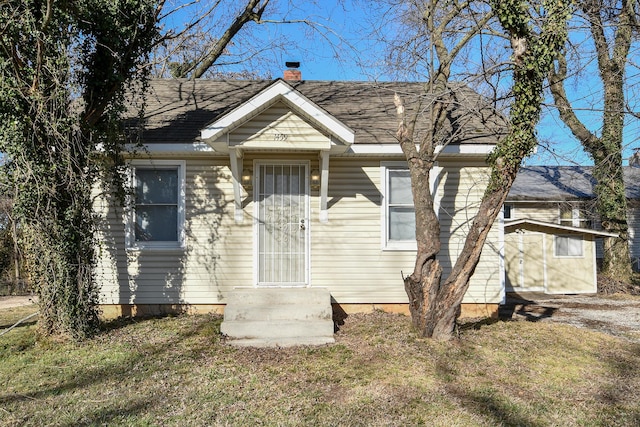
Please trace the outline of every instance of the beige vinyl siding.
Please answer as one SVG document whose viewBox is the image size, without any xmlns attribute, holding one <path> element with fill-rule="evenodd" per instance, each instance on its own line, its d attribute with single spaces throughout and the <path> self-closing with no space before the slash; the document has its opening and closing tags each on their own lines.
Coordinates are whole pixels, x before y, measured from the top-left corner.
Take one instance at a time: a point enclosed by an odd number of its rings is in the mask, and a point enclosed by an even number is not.
<svg viewBox="0 0 640 427">
<path fill-rule="evenodd" d="M 102 302 L 109 304 L 210 304 L 223 303 L 227 291 L 238 286 L 253 286 L 254 274 L 253 246 L 254 242 L 253 221 L 254 203 L 244 194 L 244 223 L 236 224 L 233 218 L 233 190 L 227 158 L 200 157 L 186 159 L 185 248 L 180 250 L 126 250 L 123 208 L 116 209 L 106 200 L 100 201 L 96 207 L 104 219 L 101 223 L 98 279 L 102 287 Z M 319 191 L 312 189 L 310 197 L 310 275 L 311 285 L 327 287 L 338 303 L 405 303 L 407 299 L 401 275 L 411 273 L 415 259 L 415 251 L 386 251 L 382 247 L 380 158 L 331 158 L 328 195 L 328 223 L 319 222 Z M 440 217 L 442 221 L 443 264 L 446 276 L 461 247 L 484 189 L 485 169 L 472 165 L 447 164 L 440 162 L 444 169 L 438 192 L 441 196 Z M 494 226 L 464 301 L 471 303 L 496 303 L 502 300 L 499 260 L 499 232 Z M 243 168 L 254 168 L 254 160 L 300 160 L 309 162 L 310 169 L 319 168 L 317 152 L 284 155 L 246 153 Z"/>
<path fill-rule="evenodd" d="M 529 219 L 547 222 L 557 224 L 559 220 L 559 208 L 557 203 L 534 203 L 512 202 L 506 202 L 513 206 L 512 216 L 511 220 L 520 219 Z"/>
<path fill-rule="evenodd" d="M 415 257 L 415 251 L 403 252 L 382 251 L 381 238 L 381 192 L 380 159 L 345 159 L 331 158 L 330 163 L 329 186 L 328 190 L 329 222 L 323 224 L 318 221 L 317 201 L 312 206 L 312 256 L 311 261 L 312 285 L 328 287 L 336 301 L 340 303 L 398 303 L 407 302 L 401 274 L 410 274 Z"/>
<path fill-rule="evenodd" d="M 439 161 L 444 173 L 440 180 L 437 192 L 437 197 L 441 197 L 440 202 L 439 214 L 443 255 L 440 259 L 443 266 L 443 278 L 448 275 L 457 258 L 457 254 L 462 251 L 468 231 L 474 218 L 485 190 L 488 179 L 489 169 L 481 164 L 467 164 L 450 163 Z M 500 265 L 500 253 L 501 245 L 498 225 L 496 221 L 489 234 L 478 265 L 470 281 L 469 288 L 463 301 L 465 303 L 498 303 L 502 301 L 502 285 L 503 277 Z"/>
<path fill-rule="evenodd" d="M 406 294 L 403 286 L 402 275 L 412 274 L 416 251 L 398 251 L 382 250 L 382 226 L 380 221 L 381 199 L 380 190 L 382 186 L 380 172 L 380 160 L 358 161 L 359 168 L 353 166 L 354 159 L 331 159 L 330 167 L 329 204 L 329 224 L 314 223 L 312 234 L 312 282 L 314 286 L 328 286 L 337 301 L 346 303 L 369 302 L 406 302 Z M 442 249 L 440 260 L 444 268 L 443 277 L 447 276 L 462 246 L 486 184 L 486 168 L 440 163 L 443 167 L 438 192 L 441 196 L 440 209 Z M 464 302 L 502 302 L 501 286 L 502 280 L 499 262 L 499 236 L 497 226 L 492 229 L 489 238 L 493 242 L 486 246 L 467 293 Z"/>
<path fill-rule="evenodd" d="M 515 214 L 511 219 L 532 219 L 554 223 L 558 223 L 559 213 L 559 202 L 551 203 L 538 203 L 508 202 L 506 203 L 513 205 Z M 640 264 L 637 260 L 640 256 L 640 240 L 635 237 L 640 235 L 640 207 L 636 201 L 630 201 L 628 209 L 628 219 L 630 253 L 632 260 L 635 260 L 635 268 L 640 270 Z M 603 259 L 603 239 L 598 236 L 595 240 L 596 259 Z M 596 218 L 594 228 L 597 229 L 602 229 Z"/>
<path fill-rule="evenodd" d="M 186 166 L 185 223 L 185 244 L 183 249 L 150 249 L 126 250 L 124 241 L 125 225 L 121 209 L 115 210 L 105 201 L 101 202 L 101 211 L 111 232 L 102 228 L 100 235 L 111 235 L 109 239 L 102 239 L 100 247 L 101 255 L 98 279 L 101 283 L 104 303 L 134 303 L 138 304 L 187 303 L 192 304 L 221 302 L 226 290 L 251 283 L 252 257 L 251 224 L 234 224 L 232 212 L 233 191 L 230 180 L 230 172 L 223 159 L 189 159 Z"/>
<path fill-rule="evenodd" d="M 551 294 L 582 293 L 595 293 L 597 289 L 594 264 L 595 260 L 595 256 L 594 252 L 595 248 L 594 239 L 592 235 L 578 235 L 576 236 L 583 239 L 582 243 L 583 255 L 578 257 L 558 257 L 555 253 L 555 241 L 553 236 L 549 236 L 546 240 L 547 258 L 547 292 Z"/>
<path fill-rule="evenodd" d="M 96 282 L 101 290 L 101 303 L 114 304 L 129 301 L 129 288 L 127 284 L 128 279 L 126 268 L 127 256 L 125 249 L 125 229 L 123 220 L 125 213 L 123 209 L 115 198 L 103 193 L 96 187 L 95 192 L 101 194 L 96 194 L 94 205 L 97 221 L 96 246 Z"/>
<path fill-rule="evenodd" d="M 212 161 L 205 158 L 187 161 L 187 173 L 186 250 L 184 261 L 186 277 L 185 296 L 189 303 L 220 303 L 226 291 L 236 286 L 245 286 L 251 282 L 252 260 L 251 225 L 247 223 L 236 224 L 233 219 L 233 190 L 230 171 L 227 159 Z"/>
<path fill-rule="evenodd" d="M 278 149 L 282 150 L 303 149 L 314 149 L 318 150 L 330 148 L 330 139 L 321 133 L 298 115 L 293 112 L 281 102 L 279 102 L 247 123 L 229 133 L 229 144 L 232 146 L 241 144 L 244 149 Z"/>
</svg>

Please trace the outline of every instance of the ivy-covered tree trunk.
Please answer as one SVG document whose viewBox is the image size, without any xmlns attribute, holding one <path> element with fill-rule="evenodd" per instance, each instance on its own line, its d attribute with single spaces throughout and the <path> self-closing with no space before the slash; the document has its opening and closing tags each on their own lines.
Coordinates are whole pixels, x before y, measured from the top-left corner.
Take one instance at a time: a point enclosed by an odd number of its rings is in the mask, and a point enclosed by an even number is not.
<svg viewBox="0 0 640 427">
<path fill-rule="evenodd" d="M 70 153 L 60 153 L 62 146 L 57 146 L 50 169 L 35 179 L 26 179 L 20 189 L 23 194 L 16 199 L 23 213 L 21 222 L 28 269 L 39 301 L 40 315 L 39 330 L 45 334 L 54 334 L 82 338 L 92 333 L 98 325 L 98 291 L 93 281 L 94 243 L 94 233 L 91 193 L 91 181 L 86 169 L 87 154 L 74 153 L 74 160 L 56 158 L 59 152 L 63 157 Z M 29 189 L 42 192 L 39 196 L 29 193 Z M 47 188 L 43 188 L 43 177 L 46 181 Z"/>
<path fill-rule="evenodd" d="M 146 0 L 92 0 L 73 2 L 11 0 L 0 3 L 0 149 L 9 159 L 3 171 L 14 189 L 14 215 L 20 226 L 27 270 L 39 298 L 41 332 L 80 339 L 92 334 L 98 323 L 98 292 L 93 275 L 94 253 L 94 225 L 91 194 L 104 157 L 119 158 L 123 141 L 118 135 L 118 118 L 126 85 L 138 72 L 157 35 L 155 24 L 162 2 Z"/>
<path fill-rule="evenodd" d="M 618 280 L 629 281 L 632 273 L 628 243 L 627 204 L 623 177 L 622 152 L 624 117 L 626 108 L 624 91 L 625 69 L 634 33 L 638 31 L 636 12 L 638 5 L 638 0 L 624 0 L 614 5 L 588 0 L 579 1 L 579 7 L 587 19 L 595 47 L 600 77 L 604 92 L 603 96 L 604 108 L 602 116 L 602 129 L 599 137 L 587 128 L 574 112 L 564 89 L 564 82 L 567 76 L 567 59 L 559 56 L 558 65 L 551 70 L 550 87 L 561 118 L 594 161 L 593 175 L 595 180 L 596 209 L 604 230 L 618 234 L 618 238 L 606 238 L 604 247 L 603 274 Z"/>
<path fill-rule="evenodd" d="M 479 261 L 483 246 L 514 181 L 523 158 L 532 152 L 536 145 L 535 128 L 539 120 L 542 100 L 543 84 L 556 56 L 563 46 L 566 39 L 566 23 L 569 16 L 570 0 L 546 0 L 541 3 L 544 11 L 538 34 L 534 31 L 528 3 L 519 0 L 491 1 L 492 8 L 510 38 L 513 49 L 513 100 L 510 112 L 511 127 L 508 135 L 500 141 L 490 157 L 491 171 L 489 182 L 478 211 L 467 235 L 463 249 L 459 255 L 448 277 L 441 279 L 442 270 L 437 258 L 440 248 L 439 225 L 433 207 L 433 199 L 429 187 L 429 175 L 434 162 L 433 144 L 421 144 L 419 152 L 413 139 L 414 131 L 412 123 L 406 120 L 404 106 L 396 97 L 397 112 L 400 122 L 397 137 L 407 158 L 410 171 L 416 216 L 416 235 L 418 249 L 413 273 L 404 279 L 414 326 L 422 336 L 438 339 L 451 339 L 463 298 L 469 286 L 469 281 Z"/>
</svg>

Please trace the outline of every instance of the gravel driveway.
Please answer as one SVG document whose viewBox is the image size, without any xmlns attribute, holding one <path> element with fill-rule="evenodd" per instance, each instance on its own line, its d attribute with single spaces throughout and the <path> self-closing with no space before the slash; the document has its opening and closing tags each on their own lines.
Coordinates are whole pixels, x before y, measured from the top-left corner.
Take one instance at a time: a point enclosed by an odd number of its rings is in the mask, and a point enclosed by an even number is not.
<svg viewBox="0 0 640 427">
<path fill-rule="evenodd" d="M 566 323 L 578 327 L 596 330 L 640 343 L 640 297 L 624 295 L 617 296 L 587 295 L 548 295 L 536 293 L 524 293 L 520 294 L 507 294 L 507 304 L 500 309 L 500 317 L 504 319 Z"/>
</svg>

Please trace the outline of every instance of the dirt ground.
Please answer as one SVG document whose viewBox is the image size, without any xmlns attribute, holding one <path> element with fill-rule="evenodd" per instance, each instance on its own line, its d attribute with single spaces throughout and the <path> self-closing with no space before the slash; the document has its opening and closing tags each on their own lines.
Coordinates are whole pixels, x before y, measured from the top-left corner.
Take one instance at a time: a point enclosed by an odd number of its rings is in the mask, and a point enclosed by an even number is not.
<svg viewBox="0 0 640 427">
<path fill-rule="evenodd" d="M 35 304 L 35 296 L 0 296 L 0 309 L 7 308 L 15 307 L 24 306 Z"/>
<path fill-rule="evenodd" d="M 500 317 L 505 320 L 566 323 L 578 327 L 595 330 L 627 339 L 634 342 L 640 342 L 640 297 L 624 295 L 603 296 L 599 295 L 547 295 L 539 293 L 524 293 L 520 294 L 507 294 L 507 304 L 500 308 Z M 35 297 L 29 296 L 0 296 L 0 309 L 35 304 Z"/>
<path fill-rule="evenodd" d="M 525 293 L 521 294 L 507 294 L 507 304 L 500 309 L 500 317 L 504 319 L 567 323 L 577 327 L 595 330 L 627 339 L 634 342 L 640 342 L 640 296 L 614 295 L 609 296 L 595 295 L 549 295 L 534 293 Z"/>
</svg>

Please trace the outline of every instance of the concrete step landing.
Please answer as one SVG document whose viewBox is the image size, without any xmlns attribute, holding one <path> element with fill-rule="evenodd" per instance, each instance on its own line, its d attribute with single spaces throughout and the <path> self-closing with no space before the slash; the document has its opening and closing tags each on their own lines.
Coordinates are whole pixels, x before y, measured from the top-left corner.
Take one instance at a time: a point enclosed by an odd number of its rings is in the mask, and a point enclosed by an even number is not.
<svg viewBox="0 0 640 427">
<path fill-rule="evenodd" d="M 227 342 L 235 346 L 272 347 L 286 347 L 300 345 L 321 345 L 335 342 L 334 337 L 334 324 L 332 318 L 331 296 L 327 288 L 237 288 L 228 294 L 221 331 L 226 336 Z"/>
</svg>

